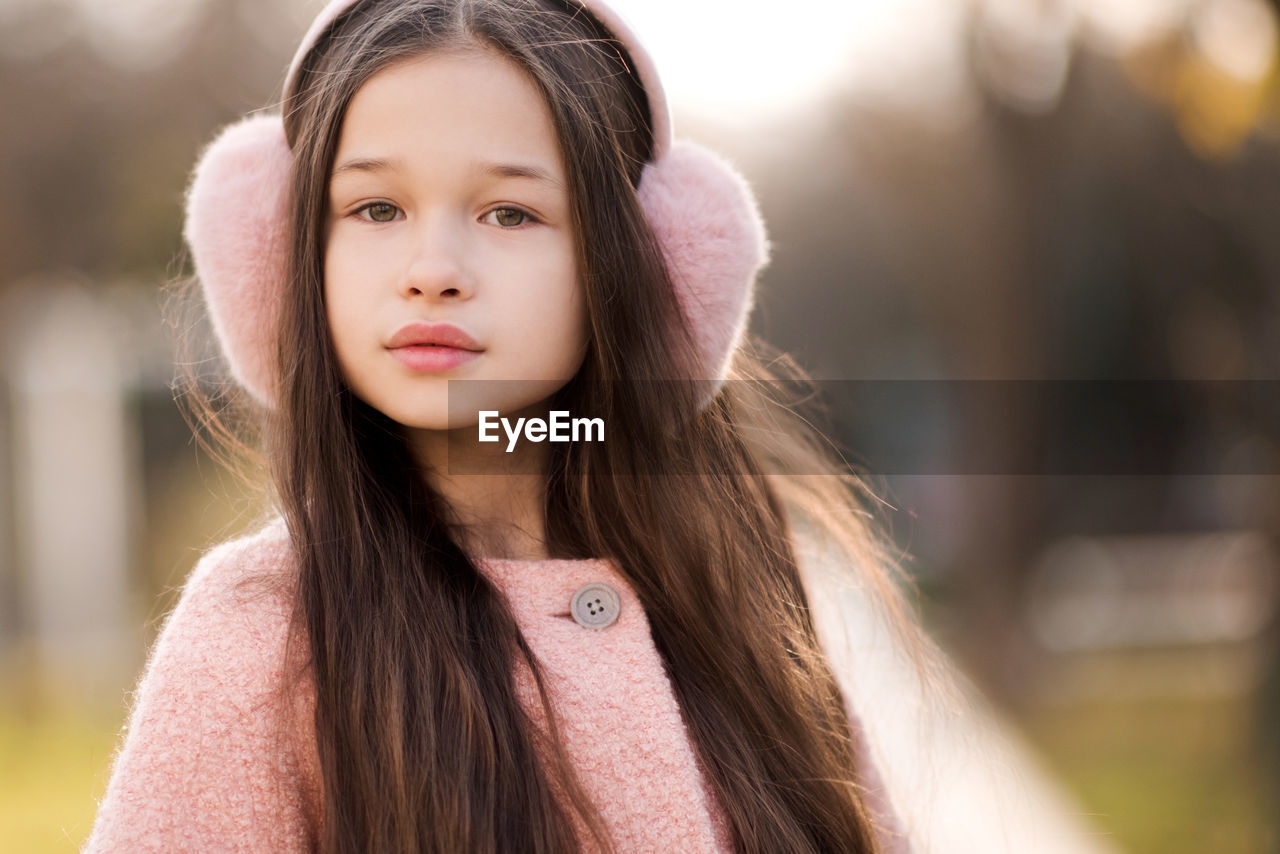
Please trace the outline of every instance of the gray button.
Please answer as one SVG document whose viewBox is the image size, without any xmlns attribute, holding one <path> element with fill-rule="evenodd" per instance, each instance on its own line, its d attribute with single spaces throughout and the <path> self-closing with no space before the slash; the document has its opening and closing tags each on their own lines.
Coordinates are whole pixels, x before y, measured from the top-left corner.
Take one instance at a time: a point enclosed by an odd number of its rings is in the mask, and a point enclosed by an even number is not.
<svg viewBox="0 0 1280 854">
<path fill-rule="evenodd" d="M 586 628 L 602 629 L 614 623 L 619 616 L 621 603 L 618 594 L 607 584 L 598 582 L 585 585 L 574 594 L 570 606 L 571 615 L 578 624 Z"/>
</svg>

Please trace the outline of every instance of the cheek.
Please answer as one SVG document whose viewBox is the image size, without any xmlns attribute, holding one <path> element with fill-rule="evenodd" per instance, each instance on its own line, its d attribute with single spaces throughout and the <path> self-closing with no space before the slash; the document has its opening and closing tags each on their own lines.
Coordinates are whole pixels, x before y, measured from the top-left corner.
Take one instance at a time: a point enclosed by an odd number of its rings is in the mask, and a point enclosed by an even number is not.
<svg viewBox="0 0 1280 854">
<path fill-rule="evenodd" d="M 584 290 L 579 286 L 573 293 L 571 302 L 572 308 L 569 314 L 570 319 L 566 331 L 566 338 L 574 343 L 574 349 L 581 352 L 588 341 L 588 330 L 589 320 Z"/>
<path fill-rule="evenodd" d="M 519 350 L 546 366 L 552 363 L 560 367 L 578 354 L 586 340 L 588 323 L 585 293 L 567 247 L 557 247 L 558 251 L 550 254 L 552 259 L 549 264 L 545 258 L 535 266 L 525 263 L 515 264 L 503 271 L 491 271 L 492 280 L 501 282 L 500 312 L 507 340 L 517 344 Z"/>
<path fill-rule="evenodd" d="M 340 366 L 349 380 L 354 358 L 360 353 L 359 343 L 365 338 L 365 323 L 355 281 L 352 277 L 352 271 L 344 266 L 340 257 L 326 254 L 323 287 L 325 312 L 330 338 Z"/>
<path fill-rule="evenodd" d="M 360 293 L 362 286 L 361 266 L 351 249 L 332 241 L 325 249 L 323 269 L 324 294 L 327 314 L 331 328 L 348 326 L 359 316 L 355 311 L 361 304 Z"/>
<path fill-rule="evenodd" d="M 585 341 L 588 322 L 586 292 L 574 259 L 572 243 L 565 246 L 561 273 L 558 279 L 562 284 L 562 292 L 558 301 L 563 307 L 563 323 L 561 329 L 566 338 L 580 344 Z"/>
<path fill-rule="evenodd" d="M 335 278 L 330 267 L 326 264 L 323 290 L 326 319 L 334 345 L 340 351 L 346 336 L 342 320 L 350 316 L 343 306 L 341 288 L 335 285 Z"/>
<path fill-rule="evenodd" d="M 556 345 L 552 349 L 555 361 L 561 375 L 568 376 L 573 374 L 581 363 L 583 350 L 588 337 L 588 317 L 585 292 L 574 271 L 570 266 L 563 274 L 561 289 L 554 299 L 544 302 L 543 312 L 555 314 L 544 319 L 546 333 L 554 330 L 554 339 L 545 333 L 536 335 L 536 340 L 546 343 L 554 341 Z"/>
<path fill-rule="evenodd" d="M 585 303 L 580 294 L 566 288 L 564 292 L 552 295 L 544 291 L 538 299 L 526 294 L 509 304 L 509 312 L 505 312 L 507 329 L 501 335 L 509 344 L 503 348 L 504 358 L 512 361 L 506 367 L 519 375 L 567 380 L 575 374 L 581 364 L 587 336 L 587 321 Z"/>
<path fill-rule="evenodd" d="M 567 380 L 576 374 L 583 363 L 588 339 L 588 320 L 585 302 L 582 292 L 578 291 L 571 295 L 568 301 L 567 310 L 563 312 L 557 331 L 558 335 L 557 344 L 554 349 L 554 364 L 552 370 L 556 376 Z"/>
</svg>

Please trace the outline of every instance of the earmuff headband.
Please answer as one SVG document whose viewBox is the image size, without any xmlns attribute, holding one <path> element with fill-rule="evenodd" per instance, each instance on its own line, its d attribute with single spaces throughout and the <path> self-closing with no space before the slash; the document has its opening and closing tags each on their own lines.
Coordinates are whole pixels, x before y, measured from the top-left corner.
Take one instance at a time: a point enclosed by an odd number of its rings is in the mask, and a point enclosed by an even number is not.
<svg viewBox="0 0 1280 854">
<path fill-rule="evenodd" d="M 654 155 L 643 169 L 637 190 L 638 200 L 663 251 L 681 309 L 697 346 L 696 364 L 682 368 L 687 379 L 713 381 L 701 405 L 715 397 L 727 377 L 733 353 L 744 335 L 757 273 L 769 258 L 763 221 L 748 183 L 728 162 L 706 148 L 684 140 L 674 141 L 668 104 L 650 56 L 623 21 L 601 0 L 563 0 L 569 9 L 584 9 L 597 18 L 625 48 L 645 88 L 654 127 Z M 277 399 L 275 348 L 285 287 L 290 221 L 288 197 L 293 158 L 279 114 L 256 114 L 223 129 L 202 154 L 187 192 L 185 232 L 216 335 L 233 377 L 262 405 L 273 409 Z M 321 35 L 357 0 L 335 0 L 327 5 L 308 30 L 288 72 L 285 93 L 292 96 L 302 63 Z"/>
</svg>

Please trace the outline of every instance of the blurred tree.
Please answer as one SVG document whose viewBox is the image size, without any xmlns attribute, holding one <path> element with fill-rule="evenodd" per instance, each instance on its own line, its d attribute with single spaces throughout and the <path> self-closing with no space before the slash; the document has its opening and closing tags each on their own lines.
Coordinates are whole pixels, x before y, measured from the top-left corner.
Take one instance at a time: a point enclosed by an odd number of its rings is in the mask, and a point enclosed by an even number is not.
<svg viewBox="0 0 1280 854">
<path fill-rule="evenodd" d="M 1268 111 L 1255 100 L 1247 129 L 1229 116 L 1213 151 L 1189 134 L 1174 102 L 1153 95 L 1134 75 L 1134 58 L 1105 56 L 1068 42 L 1067 76 L 1042 99 L 1011 98 L 994 71 L 977 72 L 954 88 L 973 102 L 948 123 L 863 100 L 855 89 L 831 105 L 833 134 L 762 171 L 762 194 L 782 200 L 768 213 L 779 252 L 763 294 L 759 328 L 826 378 L 1139 379 L 1280 379 L 1280 243 L 1268 234 L 1280 188 L 1276 140 L 1251 131 Z M 1032 558 L 1049 538 L 1074 533 L 1201 529 L 1248 524 L 1280 532 L 1275 484 L 1261 506 L 1270 510 L 1248 518 L 1211 491 L 1176 489 L 1168 478 L 990 478 L 969 478 L 949 500 L 960 520 L 943 551 L 920 556 L 942 562 L 947 593 L 963 624 L 955 629 L 956 645 L 990 690 L 1015 699 L 1037 664 L 1021 620 L 1022 587 Z M 1045 414 L 1011 393 L 1001 420 L 973 440 L 1005 449 L 1011 467 L 1035 457 Z M 971 32 L 966 44 L 975 53 L 991 43 Z M 1166 469 L 1177 471 L 1177 454 L 1193 451 L 1174 445 Z M 795 162 L 811 163 L 812 178 L 796 174 Z M 1268 85 L 1249 97 L 1272 99 L 1276 93 Z M 986 22 L 975 3 L 970 27 Z"/>
<path fill-rule="evenodd" d="M 299 4 L 254 4 L 245 0 L 199 0 L 189 27 L 172 35 L 182 43 L 165 47 L 166 62 L 151 65 L 111 42 L 100 22 L 88 17 L 83 4 L 63 2 L 21 4 L 5 13 L 0 33 L 0 110 L 6 117 L 6 132 L 0 136 L 0 289 L 24 275 L 60 267 L 73 268 L 100 282 L 126 273 L 160 281 L 180 245 L 182 193 L 196 154 L 218 125 L 273 100 L 297 25 L 288 11 Z"/>
</svg>

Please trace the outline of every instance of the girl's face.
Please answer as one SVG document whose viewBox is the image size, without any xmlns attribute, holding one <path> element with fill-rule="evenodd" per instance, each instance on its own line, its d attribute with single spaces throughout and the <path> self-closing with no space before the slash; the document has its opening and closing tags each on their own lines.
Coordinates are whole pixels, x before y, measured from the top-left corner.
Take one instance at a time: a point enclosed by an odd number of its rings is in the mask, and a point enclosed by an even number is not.
<svg viewBox="0 0 1280 854">
<path fill-rule="evenodd" d="M 585 299 L 579 278 L 566 175 L 550 111 L 532 81 L 511 61 L 495 53 L 479 50 L 462 53 L 435 53 L 394 64 L 371 77 L 351 100 L 342 127 L 329 188 L 324 274 L 327 319 L 344 378 L 359 398 L 406 427 L 435 430 L 473 426 L 479 409 L 495 409 L 505 416 L 540 402 L 571 379 L 583 361 L 587 345 Z M 425 347 L 398 348 L 409 324 L 449 324 L 470 338 L 472 352 Z M 511 380 L 452 384 L 448 380 Z"/>
</svg>

